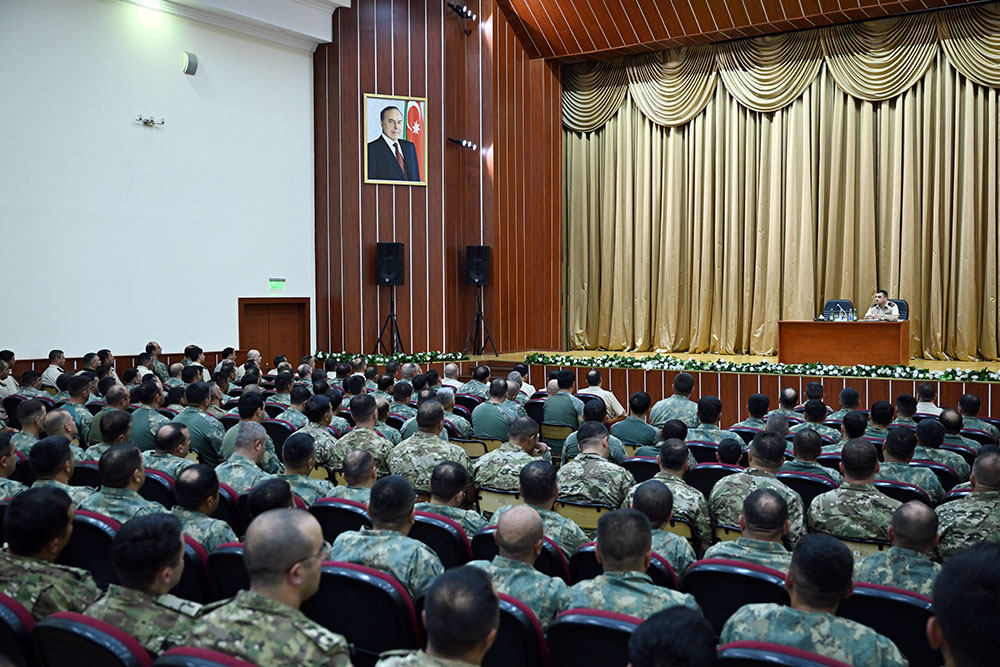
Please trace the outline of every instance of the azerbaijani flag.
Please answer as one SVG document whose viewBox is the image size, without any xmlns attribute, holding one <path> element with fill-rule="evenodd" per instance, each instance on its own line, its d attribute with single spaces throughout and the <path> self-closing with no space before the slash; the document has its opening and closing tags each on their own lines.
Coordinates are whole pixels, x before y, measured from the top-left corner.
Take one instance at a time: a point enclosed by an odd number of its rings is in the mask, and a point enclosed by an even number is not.
<svg viewBox="0 0 1000 667">
<path fill-rule="evenodd" d="M 421 107 L 421 103 L 417 101 L 408 100 L 406 104 L 406 139 L 414 143 L 417 155 L 420 178 L 421 181 L 427 181 L 424 162 L 425 157 L 424 144 L 424 138 L 425 132 L 423 112 Z"/>
</svg>

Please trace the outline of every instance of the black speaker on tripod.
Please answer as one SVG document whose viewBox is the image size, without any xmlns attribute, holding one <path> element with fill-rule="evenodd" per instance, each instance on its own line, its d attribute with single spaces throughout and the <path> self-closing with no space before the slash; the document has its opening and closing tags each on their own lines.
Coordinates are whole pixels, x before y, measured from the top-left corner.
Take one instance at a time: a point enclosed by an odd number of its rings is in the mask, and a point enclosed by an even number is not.
<svg viewBox="0 0 1000 667">
<path fill-rule="evenodd" d="M 373 349 L 372 354 L 376 354 L 380 347 L 389 354 L 405 353 L 398 326 L 395 303 L 395 286 L 404 284 L 404 243 L 378 242 L 376 246 L 376 275 L 377 285 L 390 286 L 390 310 L 381 329 L 379 337 Z M 383 338 L 388 332 L 389 338 L 389 346 L 383 342 Z"/>
<path fill-rule="evenodd" d="M 490 259 L 490 247 L 479 245 L 468 245 L 466 255 L 466 284 L 474 286 L 489 286 Z"/>
</svg>

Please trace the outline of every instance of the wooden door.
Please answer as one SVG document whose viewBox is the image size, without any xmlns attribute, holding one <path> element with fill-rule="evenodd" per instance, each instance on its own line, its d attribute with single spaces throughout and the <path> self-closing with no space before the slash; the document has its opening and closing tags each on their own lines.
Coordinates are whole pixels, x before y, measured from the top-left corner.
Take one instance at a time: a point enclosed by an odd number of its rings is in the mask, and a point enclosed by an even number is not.
<svg viewBox="0 0 1000 667">
<path fill-rule="evenodd" d="M 309 346 L 309 300 L 305 298 L 248 298 L 239 300 L 239 331 L 240 349 L 244 354 L 251 349 L 258 349 L 262 353 L 265 371 L 272 367 L 273 357 L 279 354 L 285 354 L 293 366 L 297 366 L 302 357 L 310 353 Z"/>
</svg>

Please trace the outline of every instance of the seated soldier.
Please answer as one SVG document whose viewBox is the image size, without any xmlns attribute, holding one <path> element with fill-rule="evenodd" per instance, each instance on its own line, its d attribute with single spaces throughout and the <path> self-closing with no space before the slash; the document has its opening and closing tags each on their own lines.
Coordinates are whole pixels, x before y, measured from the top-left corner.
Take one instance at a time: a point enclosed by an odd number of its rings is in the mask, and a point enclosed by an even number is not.
<svg viewBox="0 0 1000 667">
<path fill-rule="evenodd" d="M 769 404 L 769 399 L 765 394 L 759 393 L 755 393 L 748 398 L 747 409 L 749 415 L 747 419 L 733 424 L 730 428 L 749 428 L 761 430 L 765 429 L 765 416 L 767 415 Z"/>
<path fill-rule="evenodd" d="M 388 425 L 386 421 L 390 413 L 390 404 L 388 400 L 383 397 L 376 397 L 376 418 L 375 427 L 377 432 L 391 442 L 394 446 L 400 444 L 402 437 L 400 431 L 397 429 Z"/>
<path fill-rule="evenodd" d="M 219 505 L 219 483 L 214 469 L 204 464 L 197 464 L 183 468 L 175 479 L 174 491 L 176 504 L 169 512 L 181 521 L 184 533 L 201 544 L 210 553 L 222 543 L 237 542 L 237 536 L 227 522 L 211 517 Z"/>
<path fill-rule="evenodd" d="M 310 477 L 315 468 L 315 451 L 313 439 L 309 434 L 299 431 L 289 436 L 283 446 L 283 459 L 286 472 L 279 477 L 290 485 L 292 493 L 303 501 L 306 505 L 310 505 L 320 498 L 330 497 L 335 491 L 335 484 L 327 480 Z"/>
<path fill-rule="evenodd" d="M 239 398 L 236 410 L 240 418 L 240 423 L 226 430 L 222 443 L 222 459 L 227 461 L 234 451 L 239 426 L 250 421 L 261 425 L 267 417 L 264 407 L 264 401 L 258 390 L 251 390 L 245 389 Z M 269 473 L 278 474 L 284 471 L 284 467 L 276 452 L 272 438 L 268 435 L 266 439 L 265 453 L 259 464 L 261 469 Z"/>
<path fill-rule="evenodd" d="M 868 418 L 863 412 L 853 411 L 847 413 L 844 417 L 841 424 L 841 438 L 837 443 L 826 445 L 822 448 L 822 453 L 839 453 L 842 449 L 845 442 L 854 439 L 862 439 L 868 428 Z"/>
<path fill-rule="evenodd" d="M 350 451 L 344 458 L 343 478 L 348 484 L 335 486 L 329 497 L 340 498 L 368 504 L 371 490 L 378 477 L 374 459 L 369 451 L 361 449 Z"/>
<path fill-rule="evenodd" d="M 171 423 L 166 423 L 156 432 L 153 450 L 143 452 L 143 464 L 146 469 L 156 470 L 176 479 L 180 471 L 196 462 L 187 458 L 189 451 L 190 439 L 188 429 L 181 424 Z"/>
<path fill-rule="evenodd" d="M 866 439 L 877 439 L 884 442 L 889 432 L 889 428 L 892 422 L 894 414 L 894 408 L 892 404 L 886 401 L 877 401 L 871 405 L 869 424 L 864 435 Z"/>
<path fill-rule="evenodd" d="M 503 407 L 512 414 L 512 418 L 526 417 L 527 413 L 523 407 L 523 403 L 527 401 L 527 397 L 521 393 L 521 381 L 519 377 L 515 378 L 508 377 L 506 381 L 507 385 L 507 392 L 506 397 L 503 403 Z"/>
<path fill-rule="evenodd" d="M 724 477 L 714 485 L 709 498 L 709 509 L 717 524 L 736 526 L 746 497 L 759 488 L 769 488 L 780 494 L 788 505 L 789 530 L 786 538 L 792 545 L 805 534 L 803 503 L 800 495 L 779 481 L 775 474 L 784 461 L 785 441 L 777 434 L 766 432 L 755 436 L 748 450 L 749 464 L 745 471 Z"/>
<path fill-rule="evenodd" d="M 576 375 L 571 369 L 556 370 L 556 392 L 548 397 L 544 403 L 543 418 L 545 423 L 569 426 L 577 428 L 582 421 L 584 406 L 582 400 L 573 395 L 573 391 L 576 381 Z M 562 452 L 563 442 L 549 437 L 548 443 L 553 452 L 558 455 Z"/>
<path fill-rule="evenodd" d="M 366 385 L 364 377 L 359 375 L 351 375 L 345 381 L 342 388 L 344 393 L 341 399 L 341 409 L 349 409 L 352 399 L 357 396 L 362 395 L 367 393 Z"/>
<path fill-rule="evenodd" d="M 470 540 L 487 525 L 487 521 L 474 509 L 462 509 L 469 486 L 469 478 L 467 470 L 456 462 L 446 461 L 435 466 L 430 479 L 431 501 L 416 503 L 415 510 L 442 516 L 458 523 L 463 529 Z"/>
<path fill-rule="evenodd" d="M 47 411 L 46 404 L 36 399 L 28 399 L 21 402 L 16 409 L 16 416 L 21 425 L 21 431 L 12 435 L 12 442 L 17 451 L 26 457 L 31 448 L 40 438 L 43 432 L 43 422 Z"/>
<path fill-rule="evenodd" d="M 123 412 L 131 417 L 128 409 L 131 402 L 129 391 L 125 386 L 116 384 L 114 378 L 107 378 L 111 385 L 105 392 L 105 400 L 106 406 L 95 415 L 91 424 L 86 445 L 92 446 L 103 442 L 101 419 L 107 414 L 113 412 Z"/>
<path fill-rule="evenodd" d="M 401 437 L 403 441 L 416 433 L 418 426 L 416 416 L 406 420 L 400 428 Z M 416 403 L 418 414 L 420 405 L 429 400 L 436 400 L 437 395 L 436 390 L 424 389 L 417 392 L 414 399 Z M 437 436 L 446 441 L 449 441 L 450 437 L 448 430 L 443 428 Z M 424 376 L 418 376 L 419 379 Z"/>
<path fill-rule="evenodd" d="M 261 425 L 255 422 L 244 422 L 232 428 L 238 429 L 233 455 L 215 469 L 220 482 L 232 487 L 236 493 L 241 494 L 252 488 L 265 479 L 270 479 L 275 476 L 265 472 L 260 468 L 259 464 L 265 454 L 267 433 Z"/>
<path fill-rule="evenodd" d="M 907 394 L 900 394 L 896 400 L 896 410 L 897 418 L 893 420 L 892 425 L 898 425 L 915 428 L 916 422 L 913 418 L 916 412 L 917 401 L 913 395 Z"/>
<path fill-rule="evenodd" d="M 1000 442 L 1000 432 L 994 425 L 977 417 L 980 411 L 981 402 L 978 396 L 974 394 L 969 393 L 961 396 L 958 405 L 958 410 L 962 418 L 963 424 L 963 428 L 978 430 L 986 432 L 992 436 L 994 442 Z"/>
<path fill-rule="evenodd" d="M 112 543 L 111 558 L 122 585 L 111 584 L 101 598 L 89 606 L 84 614 L 110 624 L 134 637 L 151 655 L 156 656 L 175 646 L 184 646 L 195 619 L 202 612 L 200 604 L 170 595 L 170 591 L 179 583 L 184 567 L 184 543 L 179 519 L 168 514 L 163 513 L 135 518 L 126 522 L 117 533 Z"/>
<path fill-rule="evenodd" d="M 79 445 L 77 426 L 71 414 L 65 410 L 59 409 L 50 411 L 46 414 L 42 422 L 42 429 L 47 436 L 63 436 L 68 439 L 74 455 L 74 459 L 79 461 L 84 459 L 84 451 Z"/>
<path fill-rule="evenodd" d="M 915 430 L 906 428 L 894 428 L 889 430 L 883 446 L 884 463 L 880 463 L 877 479 L 897 481 L 914 485 L 925 491 L 933 502 L 938 502 L 944 496 L 944 490 L 937 476 L 929 468 L 908 465 L 913 458 L 917 442 Z"/>
<path fill-rule="evenodd" d="M 436 395 L 437 399 L 442 405 L 445 412 L 444 416 L 446 424 L 449 424 L 455 431 L 457 438 L 466 439 L 471 439 L 473 435 L 472 425 L 465 417 L 454 412 L 455 404 L 455 393 L 451 388 L 443 387 L 437 390 Z"/>
<path fill-rule="evenodd" d="M 558 480 L 561 491 L 560 499 L 574 502 L 600 504 L 613 508 L 619 507 L 636 481 L 630 472 L 608 460 L 609 455 L 608 432 L 603 424 L 588 421 L 581 424 L 577 432 L 581 454 L 565 465 L 561 467 L 558 473 Z"/>
<path fill-rule="evenodd" d="M 272 478 L 263 481 L 247 492 L 247 508 L 249 516 L 252 519 L 272 509 L 295 509 L 296 507 L 290 485 L 284 479 Z"/>
<path fill-rule="evenodd" d="M 727 437 L 718 444 L 716 452 L 717 462 L 730 465 L 739 465 L 743 452 L 743 448 L 738 439 Z"/>
<path fill-rule="evenodd" d="M 75 467 L 74 455 L 68 439 L 63 436 L 49 436 L 38 441 L 31 449 L 28 455 L 28 462 L 37 479 L 32 485 L 32 488 L 47 487 L 56 487 L 69 495 L 74 505 L 77 506 L 95 492 L 94 488 L 83 486 L 70 486 L 68 481 L 72 478 Z"/>
<path fill-rule="evenodd" d="M 980 442 L 962 436 L 963 423 L 961 415 L 957 410 L 950 408 L 943 408 L 938 418 L 945 430 L 945 434 L 943 443 L 968 448 L 977 453 L 981 446 Z"/>
<path fill-rule="evenodd" d="M 329 559 L 356 563 L 384 571 L 397 579 L 410 593 L 414 599 L 423 596 L 432 582 L 444 569 L 437 555 L 426 545 L 406 536 L 414 522 L 415 494 L 412 487 L 406 479 L 397 475 L 391 475 L 378 480 L 372 488 L 369 508 L 373 528 L 341 533 L 334 542 Z"/>
<path fill-rule="evenodd" d="M 772 412 L 765 420 L 765 430 L 777 434 L 783 438 L 787 438 L 790 431 L 789 426 L 789 419 L 785 414 L 778 412 Z"/>
<path fill-rule="evenodd" d="M 736 541 L 722 541 L 709 548 L 705 553 L 705 558 L 724 558 L 751 562 L 786 573 L 791 560 L 791 555 L 783 545 L 783 538 L 789 529 L 788 512 L 788 505 L 785 499 L 772 489 L 760 488 L 749 494 L 744 501 L 738 524 L 742 532 Z"/>
<path fill-rule="evenodd" d="M 941 651 L 946 667 L 986 667 L 996 662 L 996 639 L 1000 630 L 1000 618 L 996 613 L 1000 600 L 1000 545 L 993 543 L 973 545 L 944 565 L 936 581 L 933 593 L 933 616 L 927 621 L 926 634 L 931 646 Z"/>
<path fill-rule="evenodd" d="M 846 539 L 866 539 L 889 540 L 888 532 L 893 512 L 900 506 L 900 502 L 877 491 L 873 484 L 879 469 L 877 454 L 872 444 L 860 439 L 853 439 L 844 444 L 840 467 L 845 480 L 839 488 L 818 495 L 811 502 L 808 513 L 809 530 L 825 533 Z"/>
<path fill-rule="evenodd" d="M 163 402 L 164 402 L 166 409 L 171 410 L 178 414 L 184 410 L 185 395 L 186 389 L 186 385 L 171 387 L 167 392 Z"/>
<path fill-rule="evenodd" d="M 161 504 L 144 499 L 138 492 L 145 482 L 145 473 L 142 463 L 142 456 L 136 447 L 129 442 L 111 447 L 101 456 L 98 465 L 102 486 L 100 490 L 90 496 L 80 504 L 80 509 L 95 512 L 114 519 L 120 523 L 124 523 L 135 517 L 165 512 L 166 508 Z"/>
<path fill-rule="evenodd" d="M 297 430 L 302 428 L 308 424 L 309 420 L 304 412 L 306 402 L 312 395 L 308 388 L 300 386 L 294 386 L 290 393 L 290 403 L 288 408 L 277 416 L 276 419 L 285 421 L 289 423 Z"/>
<path fill-rule="evenodd" d="M 84 406 L 90 400 L 91 388 L 91 378 L 85 375 L 71 376 L 67 383 L 70 398 L 60 407 L 71 414 L 76 425 L 79 438 L 79 445 L 84 448 L 88 442 L 90 428 L 94 415 Z"/>
<path fill-rule="evenodd" d="M 932 509 L 920 501 L 910 501 L 901 505 L 893 514 L 888 533 L 892 546 L 889 550 L 866 556 L 854 567 L 854 580 L 908 590 L 928 596 L 932 594 L 934 581 L 940 570 L 940 565 L 931 561 L 929 555 L 937 541 L 938 518 Z"/>
<path fill-rule="evenodd" d="M 529 463 L 536 460 L 551 460 L 548 446 L 538 439 L 539 425 L 530 417 L 520 417 L 512 423 L 509 434 L 509 440 L 496 449 L 481 456 L 473 462 L 474 474 L 477 486 L 507 491 L 516 491 L 518 487 L 520 470 Z"/>
<path fill-rule="evenodd" d="M 680 421 L 689 428 L 698 427 L 697 404 L 689 399 L 694 387 L 694 377 L 688 373 L 682 372 L 676 375 L 672 383 L 673 395 L 659 401 L 652 407 L 649 419 L 651 424 L 661 428 L 667 421 L 675 419 Z"/>
<path fill-rule="evenodd" d="M 332 632 L 305 617 L 298 608 L 318 591 L 323 562 L 330 550 L 317 520 L 308 512 L 280 509 L 266 512 L 252 521 L 248 529 L 244 549 L 244 559 L 251 581 L 250 591 L 242 590 L 229 600 L 216 606 L 196 623 L 188 639 L 188 645 L 218 651 L 255 664 L 274 665 L 326 665 L 340 667 L 350 665 L 350 649 L 343 637 Z"/>
<path fill-rule="evenodd" d="M 589 540 L 586 535 L 575 522 L 552 511 L 559 491 L 556 471 L 552 464 L 546 461 L 533 461 L 524 466 L 520 471 L 518 492 L 524 504 L 532 507 L 541 516 L 545 535 L 555 542 L 562 550 L 567 558 L 581 545 Z M 517 505 L 508 505 L 498 509 L 491 518 L 494 523 L 499 521 L 502 515 Z"/>
<path fill-rule="evenodd" d="M 408 381 L 401 381 L 394 384 L 392 392 L 392 400 L 389 406 L 389 412 L 400 417 L 404 421 L 416 416 L 417 410 L 410 405 L 411 398 L 413 391 L 413 385 Z"/>
<path fill-rule="evenodd" d="M 839 394 L 840 409 L 827 417 L 827 421 L 842 421 L 846 415 L 859 409 L 860 396 L 856 389 L 849 387 L 845 387 Z"/>
<path fill-rule="evenodd" d="M 591 422 L 604 425 L 607 419 L 607 409 L 603 401 L 590 400 L 584 407 L 583 415 L 584 423 Z M 609 460 L 620 466 L 628 456 L 621 440 L 609 433 L 608 438 Z M 564 441 L 562 455 L 565 462 L 579 455 L 579 430 L 568 436 Z"/>
<path fill-rule="evenodd" d="M 960 454 L 947 450 L 941 449 L 945 436 L 945 429 L 942 423 L 936 419 L 927 418 L 917 424 L 916 429 L 917 446 L 914 451 L 914 460 L 925 460 L 944 464 L 952 468 L 957 473 L 960 482 L 968 480 L 971 470 L 970 466 Z"/>
<path fill-rule="evenodd" d="M 202 380 L 202 370 L 193 366 L 187 366 L 180 372 L 180 377 L 184 387 L 188 386 L 191 384 Z M 209 380 L 205 380 L 206 384 Z"/>
<path fill-rule="evenodd" d="M 702 396 L 697 403 L 697 416 L 699 423 L 696 427 L 690 428 L 686 437 L 687 443 L 692 441 L 718 443 L 731 435 L 720 429 L 717 424 L 720 418 L 722 410 L 721 400 L 714 396 Z"/>
<path fill-rule="evenodd" d="M 470 394 L 486 400 L 489 394 L 489 382 L 491 370 L 488 366 L 480 364 L 475 367 L 471 379 L 456 390 L 457 394 Z"/>
<path fill-rule="evenodd" d="M 503 442 L 507 441 L 510 427 L 516 416 L 507 410 L 503 405 L 507 395 L 507 381 L 502 379 L 495 379 L 490 382 L 486 401 L 476 406 L 472 413 L 473 437 L 478 438 L 497 440 Z"/>
<path fill-rule="evenodd" d="M 25 490 L 27 487 L 17 481 L 10 479 L 10 475 L 14 472 L 17 462 L 16 451 L 12 444 L 11 432 L 0 432 L 0 499 L 5 498 L 9 498 Z"/>
<path fill-rule="evenodd" d="M 342 468 L 345 455 L 349 452 L 359 449 L 365 450 L 371 453 L 380 476 L 389 474 L 389 467 L 388 460 L 394 445 L 376 431 L 376 399 L 367 394 L 362 394 L 352 399 L 351 406 L 351 414 L 355 424 L 355 428 L 340 438 L 333 447 L 333 452 L 330 463 L 332 468 Z"/>
<path fill-rule="evenodd" d="M 114 410 L 103 414 L 99 423 L 95 418 L 93 425 L 100 425 L 101 443 L 90 446 L 84 453 L 84 460 L 91 461 L 98 461 L 103 453 L 113 446 L 129 441 L 132 426 L 131 415 L 126 411 Z"/>
<path fill-rule="evenodd" d="M 835 443 L 840 441 L 842 435 L 840 431 L 824 424 L 827 417 L 827 408 L 821 399 L 810 399 L 805 402 L 803 417 L 805 421 L 790 428 L 790 432 L 794 434 L 804 429 L 810 429 L 815 430 L 822 436 Z"/>
<path fill-rule="evenodd" d="M 492 561 L 480 560 L 473 561 L 468 564 L 488 570 L 499 592 L 515 597 L 530 607 L 545 631 L 562 608 L 563 598 L 567 590 L 564 580 L 544 574 L 534 569 L 534 562 L 543 549 L 543 526 L 541 518 L 533 508 L 527 505 L 511 507 L 498 522 L 494 537 L 500 552 Z"/>
<path fill-rule="evenodd" d="M 476 567 L 460 567 L 449 570 L 438 578 L 428 591 L 425 608 L 422 615 L 427 633 L 427 649 L 403 655 L 391 655 L 378 662 L 384 667 L 447 666 L 457 667 L 480 664 L 496 637 L 499 623 L 499 603 L 495 588 L 487 574 Z"/>
<path fill-rule="evenodd" d="M 223 392 L 223 389 L 219 382 L 213 381 L 209 383 L 209 404 L 206 409 L 206 413 L 217 420 L 226 415 L 226 411 L 221 407 L 226 399 Z"/>
<path fill-rule="evenodd" d="M 41 396 L 49 397 L 49 393 L 42 388 L 41 375 L 36 371 L 31 370 L 23 372 L 19 380 L 19 388 L 16 394 L 29 398 L 33 398 Z"/>
<path fill-rule="evenodd" d="M 428 400 L 419 406 L 417 416 L 418 432 L 394 448 L 389 455 L 388 460 L 390 471 L 395 475 L 400 475 L 407 479 L 414 488 L 425 493 L 429 491 L 431 473 L 436 465 L 444 461 L 456 461 L 468 470 L 471 468 L 467 454 L 462 448 L 442 440 L 439 436 L 443 428 L 444 418 L 442 405 L 437 400 Z"/>
<path fill-rule="evenodd" d="M 777 472 L 803 472 L 821 476 L 833 482 L 839 486 L 842 482 L 842 476 L 840 472 L 819 464 L 817 460 L 823 449 L 822 440 L 818 432 L 812 429 L 804 429 L 794 433 L 792 445 L 794 459 L 782 464 Z"/>
<path fill-rule="evenodd" d="M 982 541 L 1000 541 L 1000 454 L 993 452 L 985 452 L 976 457 L 972 474 L 972 493 L 963 498 L 940 505 L 936 510 L 939 520 L 939 540 L 936 552 L 939 560 L 945 561 L 965 548 Z"/>
<path fill-rule="evenodd" d="M 791 601 L 790 606 L 768 603 L 744 605 L 727 620 L 721 633 L 720 644 L 746 640 L 770 642 L 815 653 L 858 667 L 902 667 L 909 664 L 892 642 L 865 625 L 835 615 L 840 601 L 850 595 L 853 589 L 852 572 L 854 562 L 848 547 L 830 535 L 812 534 L 801 539 L 795 548 L 785 585 Z"/>
<path fill-rule="evenodd" d="M 798 402 L 799 395 L 797 390 L 790 387 L 786 387 L 781 390 L 778 397 L 779 403 L 777 408 L 769 412 L 766 417 L 776 414 L 780 414 L 791 420 L 798 422 L 802 419 L 801 415 L 794 410 Z"/>
<path fill-rule="evenodd" d="M 187 386 L 185 393 L 186 406 L 172 421 L 186 426 L 189 431 L 192 449 L 198 453 L 200 461 L 215 466 L 223 460 L 222 444 L 225 433 L 225 429 L 219 421 L 206 412 L 211 401 L 208 383 L 200 382 L 195 382 Z"/>
<path fill-rule="evenodd" d="M 695 553 L 687 539 L 664 529 L 672 517 L 673 507 L 673 494 L 665 484 L 656 480 L 648 480 L 638 486 L 632 496 L 631 508 L 646 516 L 651 525 L 652 552 L 668 561 L 679 581 L 687 569 L 696 559 Z"/>
<path fill-rule="evenodd" d="M 4 534 L 8 548 L 0 552 L 0 592 L 20 602 L 38 621 L 53 613 L 68 611 L 80 613 L 99 596 L 100 592 L 90 573 L 84 570 L 54 563 L 72 535 L 73 508 L 69 495 L 57 488 L 48 487 L 28 489 L 11 500 L 4 517 Z"/>
<path fill-rule="evenodd" d="M 642 513 L 632 510 L 617 510 L 602 515 L 598 522 L 596 556 L 605 571 L 601 575 L 575 584 L 568 589 L 563 608 L 588 608 L 626 614 L 645 619 L 664 609 L 675 606 L 685 606 L 695 610 L 700 610 L 693 596 L 655 585 L 646 572 L 650 564 L 651 532 L 649 522 Z"/>
<path fill-rule="evenodd" d="M 275 394 L 269 397 L 267 403 L 289 406 L 291 403 L 291 397 L 290 392 L 293 385 L 293 375 L 289 372 L 279 372 L 275 377 L 274 384 Z"/>
<path fill-rule="evenodd" d="M 714 630 L 702 614 L 686 607 L 673 607 L 656 613 L 647 619 L 633 632 L 628 644 L 629 660 L 632 667 L 658 667 L 712 665 L 716 659 L 716 638 Z"/>
<path fill-rule="evenodd" d="M 623 443 L 639 445 L 654 445 L 659 439 L 659 429 L 646 422 L 650 410 L 651 400 L 649 394 L 644 391 L 633 392 L 629 398 L 629 416 L 611 426 L 611 434 L 620 439 Z"/>
</svg>

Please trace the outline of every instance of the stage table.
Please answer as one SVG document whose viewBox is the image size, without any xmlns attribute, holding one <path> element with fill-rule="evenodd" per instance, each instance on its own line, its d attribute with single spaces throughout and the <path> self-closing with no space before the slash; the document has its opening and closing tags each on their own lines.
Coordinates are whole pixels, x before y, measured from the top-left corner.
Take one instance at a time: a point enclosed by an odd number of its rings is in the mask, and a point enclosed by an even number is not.
<svg viewBox="0 0 1000 667">
<path fill-rule="evenodd" d="M 778 362 L 783 363 L 819 363 L 851 366 L 860 364 L 881 365 L 908 364 L 910 357 L 910 344 L 909 321 L 870 321 L 861 320 L 854 322 L 824 321 L 778 321 Z"/>
</svg>

